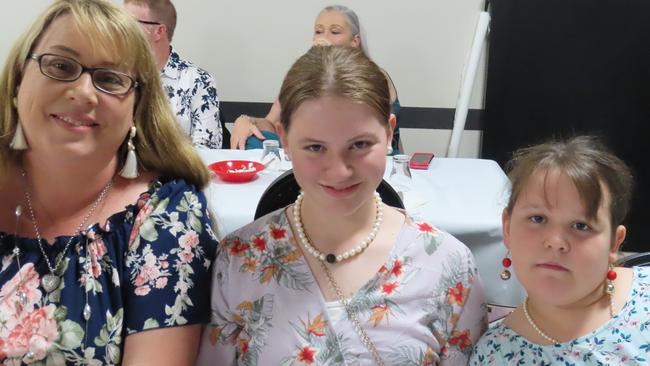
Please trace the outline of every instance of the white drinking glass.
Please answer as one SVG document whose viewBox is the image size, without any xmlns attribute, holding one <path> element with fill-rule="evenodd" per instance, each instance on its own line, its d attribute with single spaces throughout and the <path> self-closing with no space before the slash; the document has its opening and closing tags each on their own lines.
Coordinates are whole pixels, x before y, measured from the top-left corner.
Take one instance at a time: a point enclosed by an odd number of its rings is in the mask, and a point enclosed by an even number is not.
<svg viewBox="0 0 650 366">
<path fill-rule="evenodd" d="M 406 192 L 410 190 L 412 183 L 412 177 L 409 165 L 410 158 L 409 155 L 403 154 L 393 155 L 393 160 L 392 169 L 389 178 L 389 182 L 398 193 L 402 192 Z"/>
<path fill-rule="evenodd" d="M 261 159 L 261 163 L 265 165 L 266 169 L 273 170 L 279 170 L 281 166 L 282 159 L 280 153 L 279 141 L 275 140 L 263 140 L 263 150 Z"/>
</svg>

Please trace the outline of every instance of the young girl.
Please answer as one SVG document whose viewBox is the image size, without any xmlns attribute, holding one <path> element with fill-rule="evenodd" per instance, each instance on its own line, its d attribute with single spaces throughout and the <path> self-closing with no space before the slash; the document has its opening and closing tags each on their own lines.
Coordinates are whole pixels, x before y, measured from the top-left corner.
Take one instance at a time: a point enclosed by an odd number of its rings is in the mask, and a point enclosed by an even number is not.
<svg viewBox="0 0 650 366">
<path fill-rule="evenodd" d="M 592 137 L 578 137 L 566 142 L 554 142 L 519 150 L 511 162 L 512 194 L 503 215 L 504 242 L 512 257 L 504 262 L 505 267 L 511 264 L 529 296 L 524 303 L 501 323 L 488 331 L 478 343 L 471 360 L 471 365 L 549 365 L 553 364 L 640 365 L 649 363 L 648 344 L 650 340 L 648 309 L 650 305 L 650 271 L 644 268 L 629 268 L 613 267 L 627 230 L 621 224 L 628 210 L 632 186 L 632 177 L 627 166 Z"/>
<path fill-rule="evenodd" d="M 457 240 L 426 222 L 416 222 L 405 212 L 384 205 L 375 192 L 384 174 L 387 150 L 390 145 L 394 117 L 390 118 L 390 100 L 387 81 L 380 69 L 356 47 L 314 47 L 292 66 L 282 85 L 280 101 L 283 106 L 281 136 L 285 149 L 291 156 L 294 174 L 302 192 L 294 204 L 265 216 L 231 234 L 218 249 L 214 271 L 212 299 L 212 325 L 204 331 L 200 360 L 202 365 L 390 365 L 466 365 L 472 346 L 482 332 L 485 316 L 484 297 L 471 252 Z"/>
</svg>

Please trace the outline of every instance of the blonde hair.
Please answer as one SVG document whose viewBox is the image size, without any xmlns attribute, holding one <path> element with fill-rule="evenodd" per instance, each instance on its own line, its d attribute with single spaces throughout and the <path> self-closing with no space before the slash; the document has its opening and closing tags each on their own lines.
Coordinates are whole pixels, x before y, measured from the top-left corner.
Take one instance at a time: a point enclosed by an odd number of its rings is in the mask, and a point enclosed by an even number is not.
<svg viewBox="0 0 650 366">
<path fill-rule="evenodd" d="M 358 48 L 347 46 L 314 46 L 294 63 L 287 74 L 283 82 L 280 93 L 279 100 L 282 107 L 281 122 L 286 132 L 290 127 L 291 116 L 300 105 L 305 101 L 322 97 L 342 97 L 369 106 L 374 112 L 384 126 L 389 129 L 389 120 L 391 105 L 387 80 L 381 69 Z"/>
<path fill-rule="evenodd" d="M 569 178 L 577 189 L 586 208 L 589 218 L 595 218 L 603 200 L 603 187 L 609 192 L 610 198 L 609 210 L 612 227 L 619 225 L 623 222 L 629 210 L 633 184 L 633 178 L 629 167 L 620 159 L 613 154 L 598 138 L 591 136 L 580 136 L 564 141 L 552 141 L 530 147 L 520 149 L 516 151 L 507 166 L 508 173 L 511 183 L 511 193 L 506 211 L 510 216 L 520 194 L 533 174 L 537 172 L 548 173 L 552 171 L 557 171 Z"/>
<path fill-rule="evenodd" d="M 181 130 L 170 107 L 168 99 L 161 86 L 158 70 L 150 52 L 148 42 L 139 26 L 131 16 L 119 7 L 105 0 L 58 0 L 47 9 L 17 41 L 9 55 L 0 78 L 0 185 L 8 178 L 7 174 L 10 163 L 18 160 L 20 152 L 9 149 L 9 143 L 15 132 L 19 117 L 16 109 L 12 102 L 22 78 L 24 64 L 44 33 L 55 19 L 64 15 L 70 15 L 79 31 L 93 41 L 93 47 L 110 55 L 117 55 L 118 67 L 128 71 L 140 83 L 135 91 L 136 95 L 134 118 L 134 122 L 138 132 L 134 141 L 141 169 L 157 172 L 171 178 L 181 178 L 201 188 L 209 182 L 209 173 L 187 137 Z M 124 163 L 127 150 L 127 136 L 117 153 L 120 158 L 120 166 Z"/>
</svg>

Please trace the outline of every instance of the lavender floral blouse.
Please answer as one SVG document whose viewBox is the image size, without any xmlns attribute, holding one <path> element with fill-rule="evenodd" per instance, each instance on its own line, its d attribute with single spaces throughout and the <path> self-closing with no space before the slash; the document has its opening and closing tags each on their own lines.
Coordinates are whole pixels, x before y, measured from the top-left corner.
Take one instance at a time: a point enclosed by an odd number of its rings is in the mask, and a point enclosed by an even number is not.
<svg viewBox="0 0 650 366">
<path fill-rule="evenodd" d="M 551 345 L 543 346 L 530 342 L 502 323 L 498 324 L 485 333 L 477 345 L 471 360 L 471 365 L 540 365 L 596 365 L 600 366 L 611 365 L 642 366 L 650 364 L 650 268 L 635 267 L 633 285 L 631 296 L 622 309 L 608 322 L 589 334 L 559 345 Z"/>
<path fill-rule="evenodd" d="M 204 331 L 198 365 L 374 365 L 370 355 L 345 313 L 337 323 L 329 318 L 326 302 L 293 235 L 284 210 L 278 210 L 229 235 L 218 248 L 213 275 L 212 322 Z M 485 298 L 470 251 L 456 239 L 425 222 L 415 222 L 409 217 L 401 230 L 387 261 L 367 283 L 351 298 L 350 303 L 357 313 L 362 326 L 387 365 L 466 365 L 471 348 L 486 326 Z"/>
<path fill-rule="evenodd" d="M 136 203 L 111 216 L 105 225 L 94 224 L 83 236 L 74 238 L 60 266 L 65 268 L 60 286 L 49 294 L 40 286 L 40 280 L 49 270 L 36 240 L 0 232 L 0 364 L 5 365 L 114 365 L 120 363 L 125 339 L 129 334 L 151 329 L 207 322 L 209 317 L 209 269 L 214 256 L 216 240 L 211 228 L 204 194 L 182 181 L 156 182 Z M 51 263 L 55 263 L 70 237 L 58 237 L 52 245 L 42 243 Z M 92 314 L 87 322 L 82 315 L 87 300 Z M 20 248 L 20 272 L 13 250 L 16 245 Z M 19 298 L 20 291 L 26 295 L 26 303 Z"/>
</svg>

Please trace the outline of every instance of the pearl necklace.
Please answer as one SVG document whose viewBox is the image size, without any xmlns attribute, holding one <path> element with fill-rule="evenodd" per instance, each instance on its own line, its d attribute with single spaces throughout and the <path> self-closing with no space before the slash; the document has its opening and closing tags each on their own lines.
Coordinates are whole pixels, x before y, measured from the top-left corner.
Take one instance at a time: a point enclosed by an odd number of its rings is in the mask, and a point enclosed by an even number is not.
<svg viewBox="0 0 650 366">
<path fill-rule="evenodd" d="M 562 343 L 556 339 L 549 336 L 541 330 L 533 320 L 529 313 L 528 308 L 528 298 L 527 296 L 523 304 L 523 308 L 524 314 L 527 320 L 534 330 L 543 338 L 551 343 L 556 346 Z M 613 297 L 610 293 L 610 304 L 609 308 L 610 314 L 610 318 L 613 318 L 613 310 L 614 306 Z"/>
<path fill-rule="evenodd" d="M 326 254 L 321 252 L 312 245 L 304 231 L 301 215 L 301 207 L 305 192 L 301 192 L 296 199 L 293 210 L 294 224 L 295 224 L 299 240 L 306 251 L 316 258 L 323 262 L 327 262 L 331 264 L 352 258 L 364 251 L 375 238 L 380 228 L 383 218 L 383 213 L 382 200 L 377 192 L 373 193 L 376 205 L 376 214 L 372 229 L 368 236 L 355 247 L 343 253 L 336 255 L 332 253 Z"/>
</svg>

